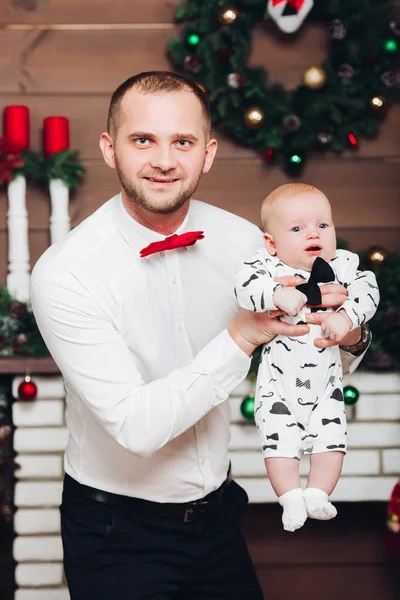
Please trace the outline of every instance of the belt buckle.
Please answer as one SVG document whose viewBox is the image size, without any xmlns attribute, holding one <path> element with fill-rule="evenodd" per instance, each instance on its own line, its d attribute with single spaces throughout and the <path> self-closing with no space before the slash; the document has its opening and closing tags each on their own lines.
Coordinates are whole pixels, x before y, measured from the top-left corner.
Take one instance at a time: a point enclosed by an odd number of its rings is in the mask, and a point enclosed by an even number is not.
<svg viewBox="0 0 400 600">
<path fill-rule="evenodd" d="M 190 522 L 197 521 L 210 512 L 209 509 L 213 503 L 211 499 L 202 498 L 198 500 L 192 501 L 187 503 L 185 507 L 184 522 Z"/>
</svg>

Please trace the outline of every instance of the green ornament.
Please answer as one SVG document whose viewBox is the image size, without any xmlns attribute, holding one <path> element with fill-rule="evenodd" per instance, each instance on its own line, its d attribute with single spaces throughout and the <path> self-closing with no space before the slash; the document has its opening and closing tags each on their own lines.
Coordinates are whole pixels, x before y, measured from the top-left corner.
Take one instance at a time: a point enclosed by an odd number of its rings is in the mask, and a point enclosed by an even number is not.
<svg viewBox="0 0 400 600">
<path fill-rule="evenodd" d="M 384 51 L 390 54 L 396 52 L 398 48 L 398 41 L 393 38 L 389 38 L 384 41 L 383 46 Z"/>
<path fill-rule="evenodd" d="M 292 177 L 296 177 L 300 175 L 303 171 L 305 164 L 305 155 L 300 151 L 292 151 L 286 155 L 284 165 L 284 169 L 287 174 Z"/>
<path fill-rule="evenodd" d="M 241 404 L 240 409 L 242 415 L 245 419 L 249 420 L 253 420 L 254 418 L 254 404 L 255 400 L 253 395 L 249 395 L 244 398 Z"/>
<path fill-rule="evenodd" d="M 289 157 L 289 162 L 293 164 L 301 164 L 303 160 L 301 156 L 297 154 L 294 154 Z"/>
<path fill-rule="evenodd" d="M 354 386 L 348 385 L 346 386 L 345 386 L 343 390 L 344 402 L 346 405 L 353 406 L 358 401 L 360 394 L 358 390 Z"/>
<path fill-rule="evenodd" d="M 187 37 L 187 43 L 190 45 L 194 46 L 198 45 L 200 41 L 200 37 L 196 34 L 192 34 Z"/>
</svg>

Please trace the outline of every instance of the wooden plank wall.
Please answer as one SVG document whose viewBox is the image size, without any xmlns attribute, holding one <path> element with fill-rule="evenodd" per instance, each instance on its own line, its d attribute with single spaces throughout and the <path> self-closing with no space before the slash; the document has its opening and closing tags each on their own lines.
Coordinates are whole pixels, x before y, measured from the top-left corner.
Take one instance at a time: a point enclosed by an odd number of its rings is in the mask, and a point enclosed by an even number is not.
<svg viewBox="0 0 400 600">
<path fill-rule="evenodd" d="M 0 109 L 9 104 L 27 104 L 31 112 L 32 148 L 39 149 L 43 117 L 56 114 L 68 116 L 71 124 L 71 146 L 80 150 L 88 172 L 84 183 L 71 198 L 72 225 L 76 225 L 114 194 L 118 188 L 114 173 L 103 164 L 98 145 L 99 135 L 104 128 L 110 94 L 126 77 L 143 70 L 171 68 L 165 50 L 168 39 L 178 32 L 172 20 L 178 0 L 2 0 L 0 7 Z M 363 141 L 359 150 L 341 155 L 314 158 L 307 166 L 302 179 L 323 188 L 332 201 L 339 235 L 349 241 L 353 250 L 380 243 L 391 250 L 399 249 L 400 214 L 399 203 L 400 110 L 399 106 L 391 109 L 378 139 Z M 239 146 L 217 131 L 220 146 L 217 160 L 211 171 L 202 181 L 195 197 L 224 208 L 259 223 L 259 205 L 265 194 L 288 179 L 278 167 L 265 167 L 253 151 Z M 305 68 L 320 61 L 325 53 L 325 32 L 319 27 L 306 26 L 293 43 L 284 44 L 273 34 L 267 36 L 262 26 L 255 30 L 251 64 L 265 64 L 273 79 L 282 81 L 289 89 L 297 85 Z M 48 245 L 49 200 L 44 192 L 29 187 L 27 200 L 29 215 L 29 240 L 32 266 Z M 6 197 L 4 188 L 0 194 L 0 283 L 5 281 L 7 268 Z"/>
</svg>

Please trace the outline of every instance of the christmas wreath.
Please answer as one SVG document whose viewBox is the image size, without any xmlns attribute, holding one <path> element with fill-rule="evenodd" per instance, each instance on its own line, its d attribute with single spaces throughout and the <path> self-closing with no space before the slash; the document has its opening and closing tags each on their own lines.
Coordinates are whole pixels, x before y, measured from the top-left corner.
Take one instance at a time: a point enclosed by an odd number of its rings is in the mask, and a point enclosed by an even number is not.
<svg viewBox="0 0 400 600">
<path fill-rule="evenodd" d="M 289 173 L 294 175 L 300 172 L 308 157 L 314 152 L 328 149 L 338 152 L 350 147 L 357 148 L 359 138 L 376 136 L 390 103 L 399 98 L 400 80 L 398 70 L 400 23 L 397 19 L 393 0 L 268 0 L 238 0 L 230 5 L 222 0 L 188 0 L 179 6 L 176 13 L 176 21 L 182 24 L 182 38 L 169 40 L 168 52 L 173 64 L 206 91 L 210 101 L 213 123 L 219 126 L 234 139 L 260 152 L 266 162 L 277 159 Z M 281 84 L 270 82 L 265 67 L 247 67 L 253 28 L 263 22 L 268 36 L 269 25 L 277 26 L 287 34 L 295 31 L 306 17 L 324 27 L 327 33 L 327 56 L 321 65 L 312 65 L 304 72 L 302 84 L 292 91 L 286 91 Z"/>
</svg>

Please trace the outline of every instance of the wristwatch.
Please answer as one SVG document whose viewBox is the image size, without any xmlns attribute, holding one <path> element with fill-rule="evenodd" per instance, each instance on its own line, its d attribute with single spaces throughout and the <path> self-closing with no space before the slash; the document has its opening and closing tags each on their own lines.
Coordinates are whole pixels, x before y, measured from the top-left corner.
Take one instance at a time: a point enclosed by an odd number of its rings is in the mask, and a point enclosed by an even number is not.
<svg viewBox="0 0 400 600">
<path fill-rule="evenodd" d="M 368 324 L 361 324 L 361 337 L 359 341 L 355 344 L 351 346 L 340 345 L 340 349 L 344 351 L 348 352 L 354 356 L 360 356 L 368 347 L 371 341 L 371 333 Z"/>
</svg>

